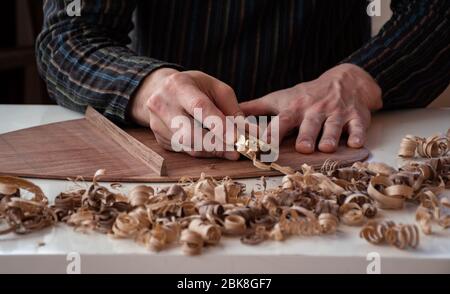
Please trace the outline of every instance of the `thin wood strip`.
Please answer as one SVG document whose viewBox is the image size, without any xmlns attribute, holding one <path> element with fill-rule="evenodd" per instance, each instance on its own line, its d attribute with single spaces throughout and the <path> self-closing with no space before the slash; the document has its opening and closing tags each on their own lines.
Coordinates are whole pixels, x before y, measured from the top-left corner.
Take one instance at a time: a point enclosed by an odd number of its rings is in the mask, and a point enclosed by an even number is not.
<svg viewBox="0 0 450 294">
<path fill-rule="evenodd" d="M 135 158 L 140 160 L 160 176 L 167 176 L 167 171 L 164 158 L 153 150 L 149 148 L 129 135 L 91 107 L 88 107 L 85 114 L 85 119 L 98 129 L 109 135 L 117 143 Z"/>
</svg>

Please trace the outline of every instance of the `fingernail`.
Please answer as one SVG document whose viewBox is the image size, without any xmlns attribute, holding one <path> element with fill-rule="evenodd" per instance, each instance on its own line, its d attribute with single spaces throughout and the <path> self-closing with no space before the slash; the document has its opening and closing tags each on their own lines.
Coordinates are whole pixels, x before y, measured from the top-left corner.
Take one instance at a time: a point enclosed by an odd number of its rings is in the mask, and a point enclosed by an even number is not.
<svg viewBox="0 0 450 294">
<path fill-rule="evenodd" d="M 356 145 L 361 145 L 362 141 L 361 138 L 357 137 L 353 137 L 352 139 L 352 143 Z"/>
<path fill-rule="evenodd" d="M 304 146 L 306 148 L 311 150 L 313 148 L 313 144 L 309 141 L 301 141 L 300 144 Z"/>
</svg>

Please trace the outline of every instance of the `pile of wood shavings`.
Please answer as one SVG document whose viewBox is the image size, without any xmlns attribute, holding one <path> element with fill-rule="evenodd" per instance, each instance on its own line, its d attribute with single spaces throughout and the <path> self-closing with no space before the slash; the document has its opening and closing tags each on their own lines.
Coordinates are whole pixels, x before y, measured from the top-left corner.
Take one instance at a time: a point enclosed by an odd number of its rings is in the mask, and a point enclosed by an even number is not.
<svg viewBox="0 0 450 294">
<path fill-rule="evenodd" d="M 306 236 L 334 234 L 340 225 L 362 226 L 360 236 L 373 244 L 388 244 L 401 249 L 414 248 L 419 244 L 419 234 L 416 225 L 396 224 L 390 221 L 380 222 L 375 220 L 379 209 L 403 209 L 405 202 L 415 203 L 419 207 L 416 216 L 417 222 L 426 235 L 432 232 L 431 226 L 435 223 L 445 228 L 449 227 L 449 216 L 444 209 L 449 207 L 449 200 L 441 195 L 444 190 L 450 188 L 450 157 L 431 158 L 424 162 L 410 162 L 398 170 L 382 163 L 356 163 L 350 167 L 340 167 L 338 163 L 328 160 L 318 172 L 305 164 L 299 172 L 283 169 L 286 174 L 280 186 L 268 189 L 264 177 L 259 185 L 250 191 L 245 191 L 245 186 L 230 179 L 215 180 L 203 174 L 197 181 L 186 178 L 171 186 L 158 190 L 146 185 L 137 186 L 125 195 L 118 188 L 120 184 L 114 184 L 110 188 L 100 185 L 98 181 L 106 171 L 100 170 L 96 173 L 92 184 L 85 183 L 79 179 L 74 180 L 76 187 L 57 196 L 54 205 L 48 207 L 47 200 L 40 189 L 27 181 L 10 177 L 0 177 L 0 233 L 27 233 L 45 228 L 59 221 L 74 227 L 78 232 L 96 231 L 117 238 L 132 239 L 153 251 L 157 252 L 180 244 L 184 253 L 191 255 L 200 254 L 205 247 L 218 245 L 223 235 L 239 237 L 242 243 L 255 245 L 269 239 L 281 241 L 291 236 Z M 20 198 L 20 188 L 36 194 L 30 201 Z"/>
<path fill-rule="evenodd" d="M 426 138 L 410 135 L 405 136 L 401 142 L 400 146 L 399 155 L 400 157 L 409 158 L 413 158 L 417 153 L 420 157 L 427 158 L 432 158 L 443 157 L 448 155 L 450 151 L 450 129 L 446 136 L 436 135 Z"/>
<path fill-rule="evenodd" d="M 17 234 L 25 234 L 43 229 L 54 224 L 57 218 L 53 210 L 48 207 L 48 200 L 40 188 L 29 181 L 18 178 L 6 176 L 0 176 L 0 235 L 13 232 Z M 26 199 L 21 197 L 21 189 L 26 192 L 33 194 L 32 199 Z"/>
<path fill-rule="evenodd" d="M 426 138 L 416 136 L 408 135 L 401 141 L 399 152 L 399 156 L 410 160 L 416 158 L 416 154 L 419 158 L 431 158 L 430 162 L 434 165 L 435 169 L 443 171 L 436 177 L 440 177 L 440 184 L 422 190 L 416 197 L 420 204 L 416 212 L 416 220 L 421 228 L 422 232 L 427 235 L 432 234 L 432 229 L 433 223 L 437 223 L 441 227 L 446 228 L 450 228 L 450 216 L 449 212 L 450 206 L 450 200 L 446 197 L 439 197 L 448 186 L 449 178 L 449 169 L 450 157 L 446 157 L 450 151 L 450 128 L 446 135 L 436 135 Z M 416 186 L 423 181 L 423 176 L 416 181 Z M 425 174 L 433 173 L 435 170 L 424 171 Z M 409 163 L 410 166 L 414 164 Z"/>
</svg>

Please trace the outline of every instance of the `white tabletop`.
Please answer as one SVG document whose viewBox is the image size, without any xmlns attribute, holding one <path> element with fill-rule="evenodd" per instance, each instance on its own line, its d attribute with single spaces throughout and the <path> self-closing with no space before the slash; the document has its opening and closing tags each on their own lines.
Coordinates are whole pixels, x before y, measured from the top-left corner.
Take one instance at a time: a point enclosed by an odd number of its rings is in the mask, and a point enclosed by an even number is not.
<svg viewBox="0 0 450 294">
<path fill-rule="evenodd" d="M 207 248 L 201 256 L 193 257 L 184 256 L 178 247 L 158 253 L 151 252 L 129 240 L 117 240 L 97 233 L 85 234 L 77 233 L 62 223 L 55 227 L 24 236 L 10 235 L 0 236 L 0 273 L 66 273 L 66 268 L 69 263 L 66 259 L 68 253 L 77 252 L 81 257 L 81 273 L 88 273 L 268 273 L 365 273 L 368 265 L 367 254 L 377 252 L 381 259 L 381 273 L 450 273 L 450 230 L 445 231 L 437 227 L 433 236 L 422 236 L 419 249 L 402 251 L 391 247 L 371 245 L 358 237 L 359 229 L 341 225 L 337 234 L 330 236 L 304 237 L 292 238 L 284 242 L 269 242 L 253 247 L 241 244 L 239 240 L 224 238 L 219 247 Z M 450 109 L 423 109 L 381 113 L 374 116 L 367 146 L 371 151 L 370 161 L 382 161 L 394 166 L 398 164 L 396 155 L 400 139 L 407 134 L 426 136 L 447 130 L 450 126 Z M 0 110 L 0 134 L 37 125 L 79 118 L 83 116 L 57 106 L 27 106 L 1 105 Z M 61 181 L 35 179 L 34 183 L 38 184 L 52 201 L 57 194 L 68 187 L 68 183 Z M 414 207 L 409 207 L 403 211 L 380 211 L 381 215 L 398 222 L 414 223 Z M 280 177 L 270 179 L 269 184 L 276 185 L 280 183 Z M 250 186 L 257 180 L 242 180 Z M 127 184 L 124 189 L 129 189 L 133 184 Z"/>
</svg>

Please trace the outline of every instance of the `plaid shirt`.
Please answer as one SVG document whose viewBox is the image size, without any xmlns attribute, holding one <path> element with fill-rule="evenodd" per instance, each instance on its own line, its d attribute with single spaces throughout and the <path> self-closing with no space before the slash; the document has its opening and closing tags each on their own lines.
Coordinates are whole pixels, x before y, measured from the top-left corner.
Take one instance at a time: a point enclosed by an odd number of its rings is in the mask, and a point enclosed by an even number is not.
<svg viewBox="0 0 450 294">
<path fill-rule="evenodd" d="M 231 85 L 239 98 L 253 99 L 273 91 L 317 78 L 324 71 L 342 62 L 352 63 L 363 68 L 374 77 L 382 89 L 385 108 L 424 107 L 446 89 L 450 81 L 450 0 L 392 0 L 393 16 L 377 35 L 370 40 L 370 20 L 366 12 L 367 2 L 363 0 L 332 1 L 326 0 L 224 0 L 220 1 L 206 0 L 82 0 L 81 16 L 69 17 L 65 9 L 72 0 L 46 0 L 44 5 L 45 21 L 43 30 L 38 38 L 36 47 L 39 70 L 46 82 L 50 96 L 61 105 L 81 112 L 89 104 L 116 122 L 127 123 L 127 105 L 143 79 L 153 71 L 161 67 L 201 70 Z M 135 24 L 133 50 L 129 48 L 133 23 Z"/>
</svg>

